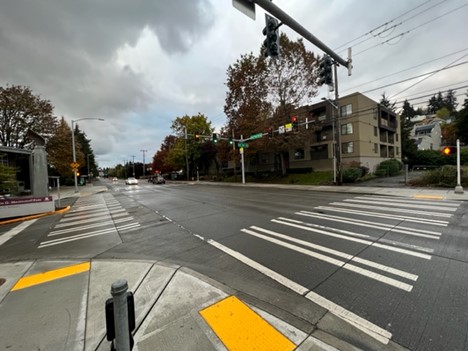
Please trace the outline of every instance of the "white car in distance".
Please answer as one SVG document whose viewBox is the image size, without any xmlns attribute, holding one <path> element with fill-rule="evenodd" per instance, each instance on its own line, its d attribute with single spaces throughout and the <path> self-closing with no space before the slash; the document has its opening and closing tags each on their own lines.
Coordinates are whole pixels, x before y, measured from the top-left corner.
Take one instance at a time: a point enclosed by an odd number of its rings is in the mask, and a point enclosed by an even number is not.
<svg viewBox="0 0 468 351">
<path fill-rule="evenodd" d="M 126 179 L 125 183 L 128 185 L 138 185 L 138 181 L 137 179 L 133 177 L 130 177 Z"/>
</svg>

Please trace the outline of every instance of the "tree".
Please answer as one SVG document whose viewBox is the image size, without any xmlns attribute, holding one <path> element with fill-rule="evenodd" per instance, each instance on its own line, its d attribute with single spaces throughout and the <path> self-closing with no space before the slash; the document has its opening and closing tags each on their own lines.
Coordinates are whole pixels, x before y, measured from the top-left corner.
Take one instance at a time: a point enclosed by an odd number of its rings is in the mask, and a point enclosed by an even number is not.
<svg viewBox="0 0 468 351">
<path fill-rule="evenodd" d="M 204 114 L 198 113 L 200 114 L 191 117 L 187 115 L 181 117 L 177 117 L 173 122 L 171 127 L 177 139 L 176 143 L 169 153 L 167 159 L 167 163 L 176 169 L 186 169 L 186 159 L 188 160 L 189 166 L 189 171 L 193 177 L 195 174 L 197 169 L 207 172 L 206 161 L 202 163 L 202 158 L 206 158 L 205 151 L 201 146 L 210 141 L 205 140 L 208 136 L 210 138 L 214 129 L 211 127 L 211 123 Z M 200 135 L 200 140 L 195 140 L 195 135 Z M 211 161 L 215 160 L 214 155 L 211 155 Z M 187 174 L 187 180 L 191 175 Z M 187 140 L 185 137 L 187 134 Z"/>
<path fill-rule="evenodd" d="M 293 115 L 299 107 L 310 102 L 317 93 L 318 70 L 318 61 L 314 54 L 306 49 L 302 40 L 291 41 L 283 32 L 280 36 L 281 56 L 277 59 L 271 59 L 265 58 L 261 49 L 258 57 L 252 54 L 244 55 L 234 64 L 229 67 L 227 72 L 228 78 L 227 83 L 228 89 L 225 106 L 225 112 L 229 121 L 224 129 L 230 136 L 233 130 L 236 136 L 242 135 L 247 136 L 264 131 L 270 127 L 276 130 L 279 126 L 290 122 Z M 289 149 L 292 144 L 300 139 L 297 135 L 282 135 L 267 141 L 260 140 L 256 142 L 259 150 L 266 149 L 273 151 L 282 159 L 285 151 Z M 285 173 L 284 162 L 279 162 L 282 167 L 282 172 Z M 245 149 L 247 155 L 253 151 Z"/>
<path fill-rule="evenodd" d="M 467 91 L 465 100 L 464 101 L 463 108 L 458 112 L 455 123 L 460 141 L 465 142 L 463 143 L 468 143 L 468 91 Z"/>
<path fill-rule="evenodd" d="M 63 177 L 71 179 L 73 175 L 72 169 L 70 165 L 73 161 L 72 150 L 72 142 L 71 129 L 63 117 L 62 117 L 52 136 L 48 141 L 46 145 L 46 149 L 48 156 L 48 162 L 53 172 L 54 173 Z M 81 144 L 76 143 L 77 154 L 82 155 L 81 150 Z M 83 159 L 81 158 L 77 158 L 77 163 L 82 163 Z"/>
<path fill-rule="evenodd" d="M 382 95 L 380 102 L 381 105 L 391 110 L 391 111 L 395 111 L 396 109 L 396 102 L 391 102 L 385 94 L 385 91 Z"/>
<path fill-rule="evenodd" d="M 176 170 L 180 169 L 174 168 L 170 163 L 168 157 L 172 149 L 176 147 L 177 143 L 177 138 L 173 135 L 169 135 L 165 137 L 165 138 L 160 148 L 153 157 L 153 163 L 152 167 L 154 172 L 158 171 L 161 173 L 167 173 Z"/>
<path fill-rule="evenodd" d="M 429 99 L 427 110 L 427 113 L 430 114 L 434 114 L 445 105 L 445 103 L 441 92 L 438 92 L 438 94 L 433 96 Z"/>
<path fill-rule="evenodd" d="M 404 102 L 402 111 L 400 115 L 401 139 L 400 137 L 401 143 L 402 158 L 408 160 L 412 160 L 417 152 L 417 147 L 413 139 L 411 139 L 411 133 L 414 123 L 410 119 L 418 114 L 406 99 Z"/>
<path fill-rule="evenodd" d="M 457 99 L 455 95 L 454 90 L 450 89 L 447 92 L 447 93 L 443 100 L 444 106 L 448 110 L 450 115 L 453 115 L 454 112 L 456 112 L 456 108 L 458 104 L 457 101 Z"/>
<path fill-rule="evenodd" d="M 77 161 L 80 165 L 79 170 L 81 174 L 91 174 L 91 170 L 96 169 L 94 153 L 90 144 L 91 140 L 86 137 L 85 131 L 80 130 L 78 124 L 76 124 L 74 133 L 75 135 L 75 145 L 79 145 L 76 149 L 76 157 Z M 89 170 L 88 167 L 88 158 L 89 160 Z"/>
<path fill-rule="evenodd" d="M 417 115 L 417 113 L 416 111 L 411 104 L 409 104 L 408 100 L 405 100 L 403 104 L 401 115 L 405 117 L 410 119 Z"/>
<path fill-rule="evenodd" d="M 50 101 L 42 99 L 39 95 L 34 95 L 29 87 L 19 86 L 14 86 L 0 87 L 0 145 L 18 148 L 25 148 L 32 142 L 27 136 L 27 132 L 31 130 L 47 138 L 50 137 L 55 129 L 57 121 L 53 114 L 53 107 Z"/>
</svg>

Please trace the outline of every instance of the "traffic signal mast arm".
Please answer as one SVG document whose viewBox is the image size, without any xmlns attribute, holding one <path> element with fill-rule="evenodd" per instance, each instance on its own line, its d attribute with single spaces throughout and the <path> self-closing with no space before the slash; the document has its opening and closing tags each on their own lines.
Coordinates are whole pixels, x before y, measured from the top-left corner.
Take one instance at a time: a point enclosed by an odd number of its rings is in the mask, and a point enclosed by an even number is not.
<svg viewBox="0 0 468 351">
<path fill-rule="evenodd" d="M 325 52 L 333 58 L 335 62 L 344 66 L 348 68 L 348 75 L 351 75 L 351 67 L 352 69 L 351 57 L 346 61 L 312 34 L 300 24 L 269 0 L 253 0 L 253 2 L 257 4 L 272 15 L 278 19 L 284 24 L 288 26 L 320 49 Z"/>
</svg>

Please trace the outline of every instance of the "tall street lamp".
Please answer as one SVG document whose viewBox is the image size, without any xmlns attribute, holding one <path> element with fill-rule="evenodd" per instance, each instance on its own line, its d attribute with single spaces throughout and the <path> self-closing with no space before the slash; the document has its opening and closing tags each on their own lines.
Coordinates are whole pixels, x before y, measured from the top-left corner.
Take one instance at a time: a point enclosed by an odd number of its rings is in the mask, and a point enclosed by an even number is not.
<svg viewBox="0 0 468 351">
<path fill-rule="evenodd" d="M 75 146 L 74 127 L 74 123 L 79 121 L 86 120 L 95 120 L 104 121 L 104 119 L 100 118 L 80 118 L 82 119 L 73 120 L 71 121 L 72 127 L 72 146 L 73 160 L 73 164 L 76 165 L 76 150 Z M 77 173 L 77 166 L 73 168 L 74 177 L 75 193 L 78 193 Z"/>
</svg>

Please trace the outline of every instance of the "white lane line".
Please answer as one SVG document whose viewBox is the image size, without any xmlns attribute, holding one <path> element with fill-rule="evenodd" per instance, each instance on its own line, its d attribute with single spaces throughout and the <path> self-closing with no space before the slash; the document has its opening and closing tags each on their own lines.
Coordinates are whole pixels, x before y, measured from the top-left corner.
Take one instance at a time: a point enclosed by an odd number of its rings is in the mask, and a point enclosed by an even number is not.
<svg viewBox="0 0 468 351">
<path fill-rule="evenodd" d="M 400 202 L 396 203 L 392 202 L 387 202 L 387 201 L 383 204 L 386 206 L 403 208 L 402 207 L 408 208 L 406 207 L 417 209 L 424 209 L 440 211 L 450 211 L 454 212 L 457 211 L 457 208 L 451 207 L 446 207 L 438 205 L 438 206 L 427 205 L 415 204 L 411 204 Z M 378 201 L 367 200 L 363 200 L 354 198 L 352 199 L 346 199 L 342 201 L 347 202 L 358 203 L 371 204 L 382 205 L 382 201 L 376 200 Z"/>
<path fill-rule="evenodd" d="M 426 224 L 438 226 L 447 226 L 449 222 L 443 220 L 425 219 L 418 217 L 414 217 L 399 215 L 387 214 L 365 211 L 349 209 L 345 209 L 341 208 L 325 206 L 319 206 L 314 208 L 316 210 L 325 210 L 335 212 L 348 214 L 352 214 L 369 217 L 383 218 L 409 222 L 416 223 Z"/>
<path fill-rule="evenodd" d="M 43 248 L 45 247 L 57 245 L 69 242 L 88 238 L 100 235 L 111 234 L 116 233 L 114 234 L 118 234 L 115 228 L 109 228 L 107 229 L 101 230 L 72 236 L 63 238 L 50 240 L 42 242 L 39 246 L 38 248 Z"/>
<path fill-rule="evenodd" d="M 291 237 L 290 236 L 255 226 L 249 227 L 254 230 L 278 237 L 284 240 L 286 240 L 308 247 L 324 252 L 352 261 L 387 272 L 392 274 L 397 275 L 403 278 L 415 281 L 418 279 L 418 275 L 413 274 L 372 261 L 365 259 L 363 259 L 347 253 L 333 249 L 302 240 Z M 244 232 L 244 229 L 240 230 Z"/>
<path fill-rule="evenodd" d="M 391 225 L 380 223 L 377 225 L 373 222 L 355 219 L 345 219 L 342 217 L 335 216 L 304 211 L 296 212 L 296 214 L 304 216 L 337 222 L 372 228 L 380 230 L 394 232 L 414 236 L 422 237 L 437 240 L 439 240 L 442 233 L 438 232 L 432 232 L 431 234 L 425 233 L 420 233 L 409 230 L 402 229 Z"/>
<path fill-rule="evenodd" d="M 371 196 L 363 196 L 355 197 L 355 199 L 373 200 L 380 199 L 385 201 L 386 202 L 398 202 L 407 203 L 420 204 L 440 206 L 448 207 L 452 206 L 455 207 L 459 207 L 461 204 L 461 202 L 445 200 L 441 201 L 433 201 L 421 199 L 419 200 L 405 198 L 378 196 L 373 195 Z"/>
<path fill-rule="evenodd" d="M 338 267 L 357 273 L 366 277 L 411 293 L 413 286 L 409 284 L 400 281 L 380 274 L 354 265 L 341 260 L 336 259 L 304 248 L 299 246 L 288 243 L 256 232 L 248 229 L 242 229 L 241 231 L 252 236 L 271 242 L 278 245 L 300 253 L 314 258 Z"/>
<path fill-rule="evenodd" d="M 37 219 L 33 219 L 21 223 L 3 234 L 0 237 L 0 245 L 4 244 L 6 242 L 15 236 L 34 223 Z"/>
<path fill-rule="evenodd" d="M 398 212 L 414 214 L 428 216 L 441 217 L 448 218 L 452 217 L 452 214 L 448 214 L 435 212 L 422 211 L 406 209 L 397 209 L 388 207 L 380 206 L 360 205 L 360 204 L 341 202 L 334 202 L 329 205 L 331 205 L 348 207 L 357 208 L 370 209 L 375 210 L 379 210 L 391 212 Z"/>
<path fill-rule="evenodd" d="M 313 302 L 326 309 L 337 316 L 369 335 L 380 342 L 387 345 L 392 337 L 392 333 L 376 325 L 353 313 L 315 293 L 311 291 L 305 297 Z"/>
<path fill-rule="evenodd" d="M 429 260 L 433 257 L 430 255 L 406 249 L 399 248 L 388 245 L 380 244 L 376 242 L 371 241 L 347 236 L 333 233 L 313 228 L 307 226 L 307 223 L 288 219 L 288 222 L 274 219 L 270 221 L 277 223 L 298 228 L 304 230 L 345 240 L 356 242 L 362 244 L 371 246 L 408 255 Z M 292 221 L 294 223 L 288 223 Z M 302 224 L 296 224 L 300 222 Z"/>
<path fill-rule="evenodd" d="M 351 324 L 355 326 L 367 334 L 384 344 L 388 344 L 392 336 L 392 334 L 386 330 L 381 328 L 374 324 L 337 305 L 284 276 L 266 267 L 242 254 L 223 245 L 215 241 L 210 239 L 208 243 L 243 263 L 265 275 L 284 286 L 301 295 L 305 295 L 310 300 Z"/>
<path fill-rule="evenodd" d="M 133 217 L 132 217 L 121 218 L 123 219 L 104 221 L 105 222 L 91 224 L 82 226 L 78 226 L 66 229 L 59 230 L 50 232 L 48 236 L 53 236 L 65 234 L 80 231 L 80 230 L 93 229 L 97 227 L 100 227 L 109 225 L 133 220 Z"/>
</svg>

